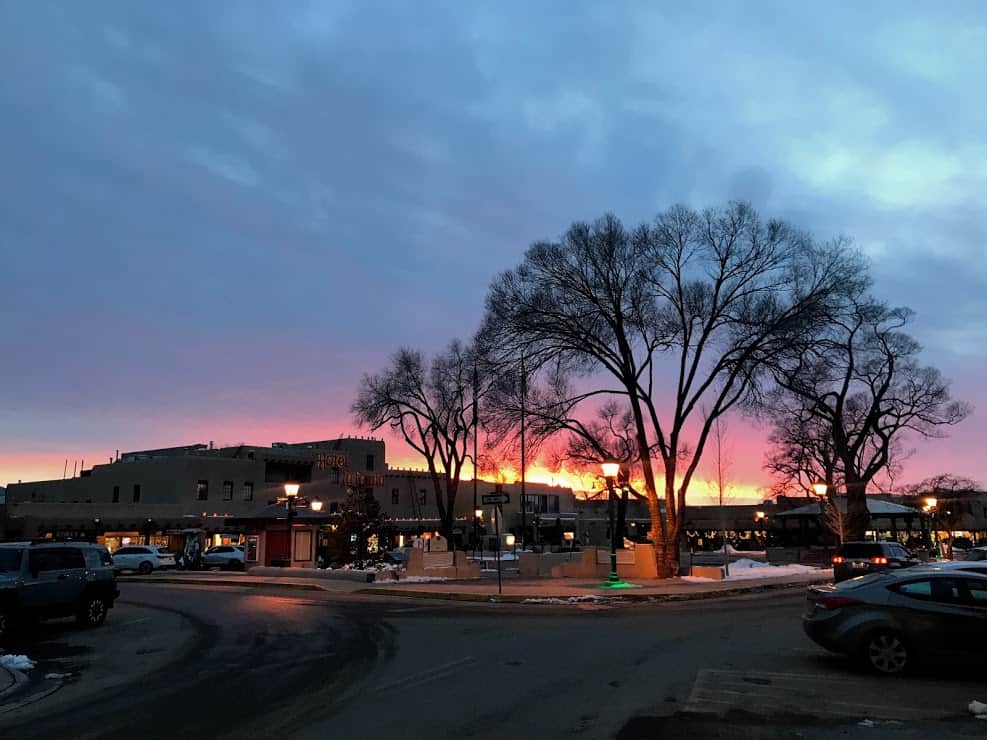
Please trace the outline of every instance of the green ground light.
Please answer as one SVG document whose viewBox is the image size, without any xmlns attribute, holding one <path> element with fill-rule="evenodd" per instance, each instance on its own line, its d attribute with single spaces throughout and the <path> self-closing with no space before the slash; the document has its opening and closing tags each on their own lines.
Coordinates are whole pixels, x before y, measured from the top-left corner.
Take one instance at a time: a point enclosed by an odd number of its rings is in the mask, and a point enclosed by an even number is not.
<svg viewBox="0 0 987 740">
<path fill-rule="evenodd" d="M 607 590 L 639 588 L 640 586 L 621 581 L 611 582 L 608 581 L 600 585 L 599 588 Z"/>
</svg>

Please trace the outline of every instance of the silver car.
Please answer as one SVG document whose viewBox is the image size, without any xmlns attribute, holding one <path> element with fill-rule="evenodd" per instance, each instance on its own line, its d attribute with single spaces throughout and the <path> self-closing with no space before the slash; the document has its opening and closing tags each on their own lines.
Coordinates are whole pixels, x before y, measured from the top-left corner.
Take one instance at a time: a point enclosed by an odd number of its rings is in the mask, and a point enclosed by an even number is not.
<svg viewBox="0 0 987 740">
<path fill-rule="evenodd" d="M 860 660 L 881 674 L 899 674 L 916 663 L 952 663 L 982 661 L 987 655 L 987 587 L 987 576 L 957 568 L 917 567 L 905 570 L 879 572 L 827 586 L 809 588 L 803 624 L 806 634 L 824 648 Z"/>
</svg>

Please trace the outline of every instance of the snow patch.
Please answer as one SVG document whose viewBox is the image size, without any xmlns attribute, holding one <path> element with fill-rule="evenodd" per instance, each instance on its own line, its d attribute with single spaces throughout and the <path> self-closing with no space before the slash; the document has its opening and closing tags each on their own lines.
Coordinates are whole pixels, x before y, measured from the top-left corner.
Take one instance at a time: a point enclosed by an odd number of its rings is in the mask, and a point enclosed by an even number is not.
<svg viewBox="0 0 987 740">
<path fill-rule="evenodd" d="M 401 583 L 420 583 L 443 582 L 451 580 L 446 577 L 411 576 L 409 577 L 402 577 L 396 582 Z"/>
<path fill-rule="evenodd" d="M 47 680 L 52 680 L 65 679 L 71 677 L 72 674 L 68 673 L 53 673 L 46 673 L 44 677 Z"/>
<path fill-rule="evenodd" d="M 36 663 L 24 655 L 20 655 L 4 654 L 0 656 L 0 667 L 21 671 L 33 669 Z"/>
<path fill-rule="evenodd" d="M 529 598 L 521 601 L 522 604 L 561 604 L 594 603 L 600 603 L 606 601 L 604 598 L 593 595 L 582 595 L 578 596 L 572 596 L 565 598 Z"/>
</svg>

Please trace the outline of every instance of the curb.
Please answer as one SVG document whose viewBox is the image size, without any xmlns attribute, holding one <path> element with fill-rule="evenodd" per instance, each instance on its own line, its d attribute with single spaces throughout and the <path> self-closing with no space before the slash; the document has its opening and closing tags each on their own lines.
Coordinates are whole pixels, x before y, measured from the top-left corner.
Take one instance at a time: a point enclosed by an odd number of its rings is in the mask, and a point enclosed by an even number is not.
<svg viewBox="0 0 987 740">
<path fill-rule="evenodd" d="M 494 594 L 463 592 L 416 591 L 392 588 L 371 588 L 358 590 L 353 593 L 369 595 L 470 602 L 521 603 L 531 600 L 556 600 L 565 602 L 571 599 L 584 599 L 573 603 L 593 603 L 585 598 L 595 594 Z M 762 584 L 715 591 L 669 594 L 630 594 L 615 596 L 600 594 L 599 601 L 607 601 L 655 603 L 707 600 L 749 594 L 780 591 L 794 589 L 804 589 L 810 586 L 827 582 L 830 578 L 796 583 L 774 584 Z M 536 603 L 532 605 L 559 605 Z"/>
<path fill-rule="evenodd" d="M 272 582 L 253 582 L 249 581 L 205 579 L 201 580 L 185 579 L 162 577 L 144 577 L 138 576 L 117 580 L 118 586 L 128 583 L 157 584 L 171 584 L 201 586 L 209 586 L 213 585 L 224 586 L 231 585 L 252 588 L 262 588 L 269 587 L 291 589 L 307 591 L 321 591 L 326 590 L 317 584 L 282 583 Z"/>
</svg>

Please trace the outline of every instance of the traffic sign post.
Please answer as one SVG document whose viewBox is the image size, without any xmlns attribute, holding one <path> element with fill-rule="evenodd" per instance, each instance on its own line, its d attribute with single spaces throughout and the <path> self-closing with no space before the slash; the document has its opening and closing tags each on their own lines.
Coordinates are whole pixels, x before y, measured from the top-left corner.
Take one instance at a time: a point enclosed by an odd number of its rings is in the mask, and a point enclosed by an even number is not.
<svg viewBox="0 0 987 740">
<path fill-rule="evenodd" d="M 502 504 L 497 502 L 496 507 L 497 511 L 495 521 L 496 551 L 497 570 L 498 580 L 498 595 L 502 594 L 501 556 L 500 555 L 501 546 L 500 537 L 500 521 L 502 514 Z M 484 500 L 488 497 L 484 495 Z M 501 494 L 505 496 L 508 494 Z"/>
<path fill-rule="evenodd" d="M 510 494 L 502 492 L 495 493 L 482 495 L 482 503 L 486 505 L 492 505 L 501 506 L 506 503 L 510 503 Z"/>
</svg>

